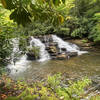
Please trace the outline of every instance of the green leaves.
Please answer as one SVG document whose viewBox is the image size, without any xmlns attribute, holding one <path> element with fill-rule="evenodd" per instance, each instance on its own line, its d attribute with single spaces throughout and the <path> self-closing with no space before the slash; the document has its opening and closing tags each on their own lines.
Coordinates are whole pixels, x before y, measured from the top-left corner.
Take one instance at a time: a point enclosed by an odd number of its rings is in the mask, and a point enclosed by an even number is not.
<svg viewBox="0 0 100 100">
<path fill-rule="evenodd" d="M 10 19 L 13 20 L 15 20 L 13 21 L 18 23 L 18 25 L 23 24 L 21 25 L 25 26 L 27 22 L 28 24 L 31 20 L 30 19 L 30 15 L 31 17 L 30 12 L 29 14 L 25 8 L 20 8 L 22 9 L 17 9 L 12 12 L 10 16 Z"/>
<path fill-rule="evenodd" d="M 68 14 L 67 10 L 68 11 L 67 9 L 66 11 L 66 7 L 69 8 L 71 7 L 67 7 L 66 0 L 33 0 L 35 1 L 29 0 L 4 0 L 6 1 L 1 3 L 6 6 L 5 7 L 5 8 L 10 10 L 14 10 L 13 11 L 10 16 L 11 20 L 13 20 L 18 23 L 19 26 L 20 24 L 24 26 L 28 23 L 32 21 L 34 18 L 34 21 L 38 20 L 42 22 L 46 21 L 47 20 L 51 21 L 49 22 L 52 23 L 57 26 L 58 25 L 64 22 L 64 20 L 66 16 L 66 14 Z"/>
</svg>

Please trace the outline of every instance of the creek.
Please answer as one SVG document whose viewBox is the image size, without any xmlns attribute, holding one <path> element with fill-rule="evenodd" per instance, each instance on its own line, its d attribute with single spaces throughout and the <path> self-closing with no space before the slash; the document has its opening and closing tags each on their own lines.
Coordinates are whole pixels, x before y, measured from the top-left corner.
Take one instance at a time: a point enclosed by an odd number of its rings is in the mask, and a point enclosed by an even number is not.
<svg viewBox="0 0 100 100">
<path fill-rule="evenodd" d="M 68 52 L 77 52 L 78 54 L 78 56 L 72 57 L 69 59 L 59 60 L 55 59 L 51 59 L 50 55 L 47 51 L 45 45 L 38 39 L 32 37 L 30 41 L 30 46 L 28 47 L 32 47 L 32 45 L 40 47 L 40 59 L 36 61 L 34 59 L 33 61 L 27 60 L 27 55 L 22 55 L 18 61 L 14 64 L 13 61 L 6 67 L 10 69 L 10 71 L 9 76 L 14 79 L 17 80 L 22 79 L 26 80 L 30 80 L 30 79 L 35 81 L 37 80 L 39 81 L 43 79 L 47 78 L 48 75 L 52 75 L 58 73 L 60 73 L 67 74 L 66 78 L 71 79 L 81 78 L 86 76 L 90 78 L 94 82 L 95 86 L 100 84 L 100 52 L 99 50 L 95 52 L 91 51 L 92 52 L 82 51 L 81 51 L 79 47 L 77 45 L 67 42 L 64 41 L 60 38 L 54 35 L 52 37 L 54 42 L 57 42 L 61 52 L 61 48 L 65 48 Z M 12 54 L 13 56 L 15 51 L 19 52 L 18 51 L 18 45 L 16 46 L 15 44 L 14 49 L 14 50 Z M 17 42 L 18 44 L 18 41 Z"/>
</svg>

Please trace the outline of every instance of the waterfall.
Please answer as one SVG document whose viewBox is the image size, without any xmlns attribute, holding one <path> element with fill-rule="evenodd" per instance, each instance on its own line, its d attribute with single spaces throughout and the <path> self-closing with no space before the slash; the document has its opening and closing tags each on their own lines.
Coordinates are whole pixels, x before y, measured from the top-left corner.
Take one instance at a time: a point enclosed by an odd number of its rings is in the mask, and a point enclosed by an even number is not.
<svg viewBox="0 0 100 100">
<path fill-rule="evenodd" d="M 66 48 L 66 51 L 71 52 L 77 52 L 79 56 L 80 55 L 84 53 L 87 53 L 87 51 L 80 51 L 80 49 L 77 45 L 67 42 L 64 41 L 59 37 L 55 35 L 52 35 L 53 41 L 58 43 L 58 45 L 60 49 L 61 52 L 61 48 Z"/>
<path fill-rule="evenodd" d="M 18 72 L 23 72 L 28 66 L 29 61 L 27 61 L 27 56 L 25 55 L 19 56 L 21 57 L 16 57 L 16 55 L 20 55 L 21 50 L 20 52 L 19 47 L 19 39 L 15 39 L 17 38 L 13 39 L 12 40 L 13 50 L 11 56 L 11 61 L 9 65 L 7 66 L 8 70 L 9 68 L 11 72 L 9 73 L 11 74 L 20 73 Z"/>
<path fill-rule="evenodd" d="M 40 40 L 33 37 L 31 37 L 30 46 L 32 49 L 32 46 L 39 47 L 40 49 L 40 57 L 39 61 L 42 62 L 46 60 L 49 60 L 50 58 L 49 53 L 44 49 L 46 49 L 45 44 L 43 44 Z"/>
<path fill-rule="evenodd" d="M 14 59 L 15 54 L 19 53 L 19 39 L 15 38 L 13 40 L 12 38 L 12 43 L 11 43 L 13 47 L 13 52 L 12 50 L 11 58 Z"/>
</svg>

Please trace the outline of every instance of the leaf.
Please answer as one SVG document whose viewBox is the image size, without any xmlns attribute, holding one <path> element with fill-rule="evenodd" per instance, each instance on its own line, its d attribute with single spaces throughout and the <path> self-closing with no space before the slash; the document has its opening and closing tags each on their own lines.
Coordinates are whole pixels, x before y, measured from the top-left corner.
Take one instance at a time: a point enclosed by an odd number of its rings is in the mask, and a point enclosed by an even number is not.
<svg viewBox="0 0 100 100">
<path fill-rule="evenodd" d="M 7 5 L 5 0 L 1 0 L 1 2 L 5 9 L 6 7 L 7 9 Z"/>
</svg>

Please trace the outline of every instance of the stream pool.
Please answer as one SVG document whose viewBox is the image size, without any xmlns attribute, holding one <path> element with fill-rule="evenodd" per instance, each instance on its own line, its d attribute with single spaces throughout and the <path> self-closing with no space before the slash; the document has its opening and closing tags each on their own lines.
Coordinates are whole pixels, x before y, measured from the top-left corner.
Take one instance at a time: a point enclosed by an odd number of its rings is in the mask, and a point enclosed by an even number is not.
<svg viewBox="0 0 100 100">
<path fill-rule="evenodd" d="M 68 60 L 50 60 L 43 62 L 39 62 L 33 61 L 28 63 L 28 67 L 26 66 L 27 68 L 26 69 L 21 71 L 21 72 L 16 71 L 16 72 L 8 74 L 14 79 L 23 79 L 28 80 L 26 79 L 40 80 L 47 77 L 49 75 L 51 75 L 59 72 L 62 73 L 67 73 L 68 77 L 73 78 L 88 76 L 89 78 L 93 78 L 100 82 L 100 51 L 95 51 L 97 52 L 90 52 L 86 54 L 81 55 L 76 57 L 71 58 Z M 19 70 L 18 68 L 17 70 Z"/>
</svg>

